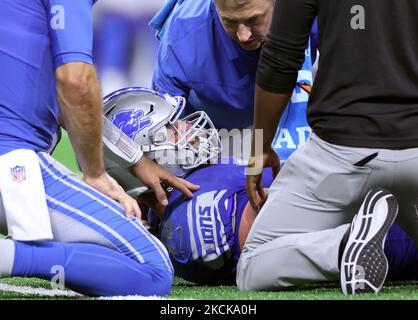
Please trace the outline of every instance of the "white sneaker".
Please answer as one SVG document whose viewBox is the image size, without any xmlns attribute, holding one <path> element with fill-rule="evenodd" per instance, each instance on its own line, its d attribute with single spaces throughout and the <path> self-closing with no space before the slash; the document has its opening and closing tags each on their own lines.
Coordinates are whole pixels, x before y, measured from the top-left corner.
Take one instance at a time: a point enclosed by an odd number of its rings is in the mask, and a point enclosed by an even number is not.
<svg viewBox="0 0 418 320">
<path fill-rule="evenodd" d="M 387 259 L 384 253 L 384 245 L 387 234 L 396 217 L 398 210 L 398 203 L 394 195 L 383 189 L 373 189 L 367 195 L 357 215 L 354 217 L 349 230 L 349 236 L 342 255 L 340 269 L 340 281 L 343 294 L 354 294 L 366 292 L 371 292 L 378 293 L 381 289 L 385 281 L 388 271 L 388 264 Z"/>
</svg>

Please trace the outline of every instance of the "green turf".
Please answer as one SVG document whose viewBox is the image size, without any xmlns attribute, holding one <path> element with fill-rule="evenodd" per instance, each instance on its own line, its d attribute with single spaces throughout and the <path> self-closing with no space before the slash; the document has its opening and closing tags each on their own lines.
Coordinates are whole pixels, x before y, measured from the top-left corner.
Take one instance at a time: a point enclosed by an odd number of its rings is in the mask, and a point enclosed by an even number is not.
<svg viewBox="0 0 418 320">
<path fill-rule="evenodd" d="M 187 282 L 179 278 L 175 278 L 173 289 L 171 294 L 165 298 L 174 299 L 219 300 L 418 300 L 417 282 L 393 282 L 387 283 L 379 295 L 371 294 L 365 294 L 353 296 L 345 296 L 341 294 L 338 284 L 327 284 L 311 286 L 292 291 L 272 292 L 240 292 L 235 286 L 198 286 Z M 28 286 L 35 287 L 50 288 L 49 282 L 37 279 L 12 278 L 14 279 L 2 279 L 0 283 L 5 283 L 20 286 Z M 26 295 L 9 292 L 4 292 L 0 291 L 0 299 L 86 299 L 86 297 L 53 297 L 33 295 Z"/>
<path fill-rule="evenodd" d="M 350 300 L 397 299 L 401 300 L 410 299 L 418 299 L 417 283 L 409 282 L 388 283 L 380 295 L 370 294 L 365 294 L 354 296 L 343 296 L 337 283 L 308 286 L 297 290 L 276 292 L 241 292 L 234 286 L 216 286 L 212 287 L 202 286 L 198 286 L 184 282 L 180 279 L 176 279 L 171 296 L 172 298 L 187 299 L 191 298 L 196 299 L 227 300 L 337 300 L 346 299 Z"/>
</svg>

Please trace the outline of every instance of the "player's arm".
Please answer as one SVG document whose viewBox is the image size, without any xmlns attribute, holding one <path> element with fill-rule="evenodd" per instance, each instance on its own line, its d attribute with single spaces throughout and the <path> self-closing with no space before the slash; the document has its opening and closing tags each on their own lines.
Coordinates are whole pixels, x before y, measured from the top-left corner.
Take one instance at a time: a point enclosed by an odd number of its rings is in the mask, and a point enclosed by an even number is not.
<svg viewBox="0 0 418 320">
<path fill-rule="evenodd" d="M 101 153 L 101 117 L 102 111 L 99 85 L 93 65 L 81 62 L 71 62 L 62 65 L 56 69 L 57 88 L 57 92 L 60 108 L 60 115 L 62 123 L 68 132 L 73 146 L 77 156 L 78 161 L 83 173 L 87 178 L 100 176 L 104 171 L 104 166 Z"/>
<path fill-rule="evenodd" d="M 254 121 L 254 130 L 251 155 L 254 157 L 250 160 L 247 172 L 246 190 L 252 207 L 258 212 L 259 208 L 257 199 L 266 199 L 261 182 L 262 177 L 261 173 L 263 167 L 272 166 L 277 174 L 279 163 L 277 156 L 271 147 L 278 123 L 285 108 L 289 101 L 297 80 L 297 76 L 305 58 L 305 51 L 307 47 L 313 21 L 316 15 L 316 0 L 281 0 L 276 2 L 271 29 L 263 48 L 258 67 L 256 81 Z M 261 139 L 256 139 L 260 130 L 262 134 Z"/>
<path fill-rule="evenodd" d="M 105 173 L 103 161 L 101 142 L 102 120 L 101 121 L 102 108 L 99 85 L 92 59 L 92 43 L 93 37 L 92 10 L 93 0 L 50 0 L 45 2 L 49 15 L 51 48 L 56 72 L 57 94 L 60 110 L 60 120 L 67 130 L 86 182 L 108 196 L 120 202 L 125 209 L 127 214 L 141 215 L 139 208 L 135 200 L 128 196 L 118 184 Z"/>
</svg>

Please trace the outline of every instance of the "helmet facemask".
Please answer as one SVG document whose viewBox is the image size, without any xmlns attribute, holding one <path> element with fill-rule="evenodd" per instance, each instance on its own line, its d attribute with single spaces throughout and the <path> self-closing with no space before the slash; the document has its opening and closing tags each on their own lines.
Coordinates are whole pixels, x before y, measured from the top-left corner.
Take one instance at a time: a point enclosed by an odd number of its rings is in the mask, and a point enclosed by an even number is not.
<svg viewBox="0 0 418 320">
<path fill-rule="evenodd" d="M 210 160 L 216 157 L 221 151 L 221 145 L 219 135 L 212 122 L 205 112 L 198 111 L 174 122 L 168 122 L 156 135 L 165 138 L 164 140 L 153 139 L 154 151 L 149 154 L 149 157 L 155 159 L 161 165 L 177 176 L 183 176 L 187 171 L 204 164 L 208 164 Z"/>
</svg>

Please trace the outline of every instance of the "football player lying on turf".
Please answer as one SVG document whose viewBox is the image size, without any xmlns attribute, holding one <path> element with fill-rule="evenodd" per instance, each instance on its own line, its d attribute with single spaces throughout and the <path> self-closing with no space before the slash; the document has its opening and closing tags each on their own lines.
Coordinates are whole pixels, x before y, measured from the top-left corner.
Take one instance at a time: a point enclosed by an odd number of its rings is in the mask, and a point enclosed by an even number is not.
<svg viewBox="0 0 418 320">
<path fill-rule="evenodd" d="M 235 284 L 236 265 L 243 245 L 256 215 L 249 204 L 245 189 L 245 176 L 243 167 L 231 163 L 214 163 L 207 165 L 209 159 L 219 159 L 220 143 L 219 138 L 208 117 L 204 112 L 199 112 L 179 120 L 181 109 L 170 103 L 173 98 L 162 98 L 154 92 L 140 88 L 127 88 L 110 95 L 105 99 L 105 110 L 107 134 L 105 141 L 108 147 L 105 153 L 107 170 L 124 188 L 132 196 L 139 196 L 140 202 L 153 209 L 149 213 L 151 227 L 156 226 L 158 236 L 167 248 L 177 275 L 187 280 L 200 284 Z M 157 203 L 154 193 L 149 192 L 126 168 L 131 164 L 127 154 L 134 154 L 135 148 L 139 148 L 162 165 L 191 182 L 201 186 L 192 199 L 187 198 L 177 191 L 169 192 L 169 205 L 164 207 Z M 385 248 L 389 261 L 389 279 L 416 279 L 418 275 L 418 252 L 415 248 L 412 241 L 399 226 L 394 225 L 388 235 Z M 263 185 L 268 189 L 273 179 L 270 170 L 263 170 Z"/>
</svg>

